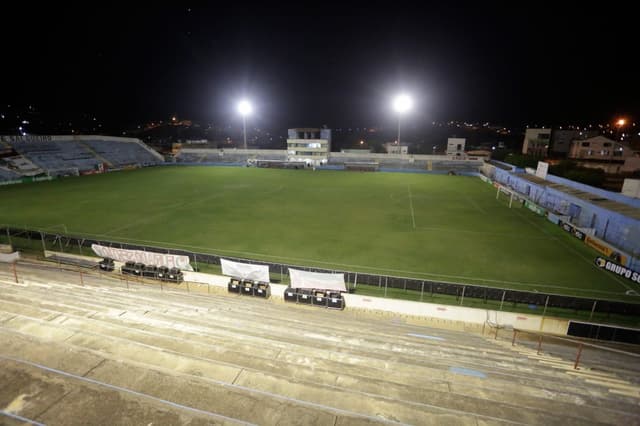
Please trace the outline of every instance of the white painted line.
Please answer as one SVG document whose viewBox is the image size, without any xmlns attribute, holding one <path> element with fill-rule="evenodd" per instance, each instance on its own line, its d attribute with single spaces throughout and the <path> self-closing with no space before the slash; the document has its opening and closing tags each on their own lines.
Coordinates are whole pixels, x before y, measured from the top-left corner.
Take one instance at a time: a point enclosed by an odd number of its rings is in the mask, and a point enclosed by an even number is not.
<svg viewBox="0 0 640 426">
<path fill-rule="evenodd" d="M 0 410 L 0 415 L 3 415 L 18 420 L 22 422 L 28 423 L 32 425 L 39 426 L 46 426 L 45 424 L 32 420 L 29 419 L 13 413 L 2 410 Z"/>
<path fill-rule="evenodd" d="M 409 200 L 411 213 L 413 226 L 413 229 L 416 229 L 416 227 L 414 211 L 412 199 L 412 194 L 410 189 L 410 185 L 407 185 L 409 196 Z"/>
</svg>

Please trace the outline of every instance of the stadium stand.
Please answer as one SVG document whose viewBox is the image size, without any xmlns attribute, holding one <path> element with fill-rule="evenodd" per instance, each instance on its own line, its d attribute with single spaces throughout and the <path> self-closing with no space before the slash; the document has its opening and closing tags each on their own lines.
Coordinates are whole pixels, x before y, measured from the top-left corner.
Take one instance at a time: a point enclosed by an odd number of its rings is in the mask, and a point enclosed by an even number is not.
<svg viewBox="0 0 640 426">
<path fill-rule="evenodd" d="M 104 158 L 115 167 L 121 167 L 133 165 L 147 166 L 156 165 L 162 161 L 161 157 L 156 157 L 151 150 L 140 142 L 134 139 L 122 138 L 122 140 L 115 140 L 112 138 L 108 140 L 99 140 L 97 139 L 82 141 L 99 155 Z"/>
<path fill-rule="evenodd" d="M 554 176 L 549 174 L 545 180 L 531 174 L 510 172 L 499 168 L 495 168 L 489 173 L 495 181 L 512 189 L 518 193 L 524 195 L 538 205 L 556 215 L 568 217 L 571 224 L 578 227 L 591 230 L 595 236 L 629 253 L 635 258 L 640 258 L 640 247 L 638 243 L 640 239 L 640 200 L 635 199 Z"/>
<path fill-rule="evenodd" d="M 99 162 L 91 153 L 78 144 L 73 142 L 63 142 L 52 141 L 48 142 L 34 142 L 14 143 L 13 146 L 16 151 L 25 156 L 42 169 L 49 171 L 63 170 L 68 169 L 77 169 L 81 171 L 97 169 Z"/>
<path fill-rule="evenodd" d="M 160 164 L 163 160 L 162 156 L 136 139 L 99 136 L 40 136 L 33 138 L 16 136 L 5 139 L 3 143 L 11 147 L 18 155 L 4 158 L 9 168 L 24 176 L 31 176 L 45 173 L 51 176 L 55 175 L 76 174 L 100 170 L 103 166 L 114 169 L 126 167 L 140 167 Z"/>
<path fill-rule="evenodd" d="M 480 160 L 455 160 L 445 156 L 417 155 L 378 154 L 366 153 L 343 153 L 331 152 L 328 159 L 327 168 L 352 169 L 354 164 L 377 164 L 379 170 L 388 171 L 420 171 L 441 173 L 454 172 L 462 174 L 477 174 L 484 161 Z M 210 164 L 243 165 L 260 161 L 287 161 L 287 150 L 258 150 L 189 148 L 183 148 L 176 158 L 176 162 L 184 164 Z"/>
<path fill-rule="evenodd" d="M 44 173 L 42 169 L 30 161 L 22 155 L 17 155 L 10 157 L 6 157 L 3 159 L 6 163 L 6 167 L 12 170 L 21 176 L 33 176 Z"/>
<path fill-rule="evenodd" d="M 540 352 L 536 339 L 520 338 L 512 347 L 512 332 L 487 336 L 422 326 L 405 318 L 368 315 L 347 310 L 339 314 L 325 310 L 216 293 L 208 294 L 162 289 L 158 286 L 136 285 L 134 293 L 122 282 L 86 275 L 82 286 L 75 272 L 42 271 L 19 265 L 19 275 L 31 278 L 16 286 L 10 271 L 0 269 L 0 320 L 0 368 L 6 402 L 17 398 L 13 413 L 42 424 L 68 424 L 71 412 L 77 424 L 102 424 L 107 416 L 111 424 L 196 424 L 215 423 L 367 425 L 380 424 L 437 424 L 638 425 L 638 363 L 615 353 L 594 354 L 585 349 L 579 371 L 573 368 L 576 348 L 546 341 Z M 20 395 L 38 395 L 30 399 Z"/>
<path fill-rule="evenodd" d="M 13 180 L 18 179 L 22 176 L 21 175 L 8 169 L 8 168 L 0 166 L 0 181 L 9 181 Z"/>
</svg>

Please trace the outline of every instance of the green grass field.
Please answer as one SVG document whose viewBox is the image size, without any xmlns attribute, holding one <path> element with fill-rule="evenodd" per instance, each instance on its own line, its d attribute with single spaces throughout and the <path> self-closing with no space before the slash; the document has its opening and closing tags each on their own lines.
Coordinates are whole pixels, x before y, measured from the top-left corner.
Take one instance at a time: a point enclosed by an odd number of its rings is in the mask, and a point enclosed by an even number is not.
<svg viewBox="0 0 640 426">
<path fill-rule="evenodd" d="M 610 273 L 596 268 L 592 263 L 597 253 L 546 220 L 519 206 L 509 209 L 505 200 L 496 201 L 494 188 L 475 177 L 398 173 L 371 173 L 219 167 L 160 167 L 0 188 L 0 224 L 158 246 L 335 269 L 485 285 L 496 287 L 632 301 L 625 293 L 631 286 Z"/>
</svg>

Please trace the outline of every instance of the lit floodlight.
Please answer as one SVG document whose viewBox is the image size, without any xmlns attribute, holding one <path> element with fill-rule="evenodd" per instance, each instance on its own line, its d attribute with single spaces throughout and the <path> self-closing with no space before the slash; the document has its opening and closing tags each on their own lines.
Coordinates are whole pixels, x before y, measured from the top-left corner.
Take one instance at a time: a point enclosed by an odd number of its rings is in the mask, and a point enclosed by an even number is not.
<svg viewBox="0 0 640 426">
<path fill-rule="evenodd" d="M 413 104 L 411 97 L 405 94 L 402 94 L 395 97 L 393 101 L 393 108 L 396 112 L 400 113 L 404 113 L 408 111 L 412 108 Z"/>
<path fill-rule="evenodd" d="M 239 102 L 237 107 L 238 111 L 242 116 L 246 116 L 251 114 L 253 110 L 252 106 L 250 102 L 246 100 L 243 100 Z"/>
</svg>

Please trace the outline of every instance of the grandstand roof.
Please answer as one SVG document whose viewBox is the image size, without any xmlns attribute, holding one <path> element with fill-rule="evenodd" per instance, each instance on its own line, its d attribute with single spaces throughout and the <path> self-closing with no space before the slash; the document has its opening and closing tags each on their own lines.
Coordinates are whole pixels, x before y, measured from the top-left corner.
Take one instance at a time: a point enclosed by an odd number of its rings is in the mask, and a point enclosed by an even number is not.
<svg viewBox="0 0 640 426">
<path fill-rule="evenodd" d="M 640 220 L 640 209 L 635 207 L 605 198 L 600 195 L 591 193 L 564 185 L 543 179 L 531 174 L 526 174 L 518 173 L 517 176 L 543 187 L 548 187 L 586 201 L 597 206 L 635 219 Z"/>
</svg>

